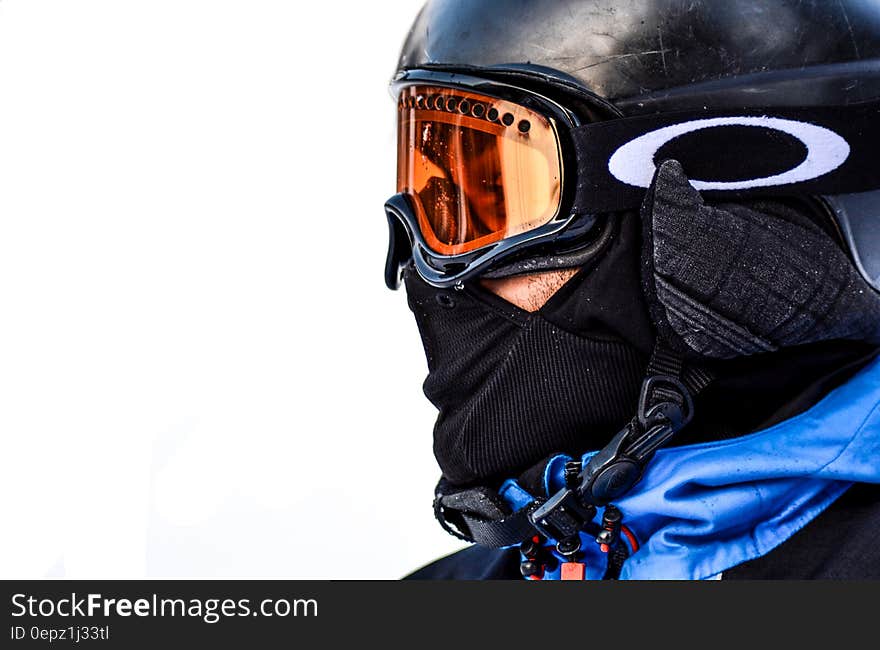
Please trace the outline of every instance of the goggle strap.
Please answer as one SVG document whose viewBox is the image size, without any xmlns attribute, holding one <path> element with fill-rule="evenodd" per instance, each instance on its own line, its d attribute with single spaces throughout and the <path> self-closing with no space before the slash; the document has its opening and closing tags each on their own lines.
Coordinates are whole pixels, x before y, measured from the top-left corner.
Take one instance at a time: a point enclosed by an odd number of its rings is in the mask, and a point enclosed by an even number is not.
<svg viewBox="0 0 880 650">
<path fill-rule="evenodd" d="M 577 161 L 577 182 L 572 213 L 613 212 L 638 208 L 651 181 L 657 164 L 663 159 L 678 158 L 694 186 L 710 200 L 732 200 L 758 196 L 804 194 L 842 194 L 880 189 L 880 101 L 843 106 L 798 108 L 750 108 L 735 112 L 711 110 L 658 114 L 591 123 L 577 128 L 572 133 Z M 711 157 L 711 171 L 692 163 L 694 150 L 711 129 L 712 150 L 698 152 L 701 160 Z M 792 151 L 800 149 L 800 159 L 792 164 Z M 756 139 L 756 127 L 762 128 Z M 765 137 L 766 147 L 759 146 Z"/>
</svg>

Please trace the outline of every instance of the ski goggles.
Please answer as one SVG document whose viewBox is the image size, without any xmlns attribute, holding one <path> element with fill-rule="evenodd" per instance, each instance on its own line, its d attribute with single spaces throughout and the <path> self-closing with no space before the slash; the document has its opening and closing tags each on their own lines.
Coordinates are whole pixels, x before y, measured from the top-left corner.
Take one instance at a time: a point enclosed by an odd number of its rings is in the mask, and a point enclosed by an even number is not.
<svg viewBox="0 0 880 650">
<path fill-rule="evenodd" d="M 679 159 L 695 186 L 711 198 L 728 199 L 777 194 L 834 194 L 880 188 L 880 169 L 872 160 L 880 135 L 878 103 L 833 107 L 749 109 L 738 112 L 704 110 L 592 121 L 543 94 L 509 83 L 432 70 L 410 70 L 399 75 L 391 85 L 398 111 L 397 192 L 385 205 L 390 234 L 385 276 L 388 287 L 399 288 L 402 271 L 411 261 L 422 278 L 436 287 L 453 286 L 514 255 L 549 249 L 588 237 L 597 215 L 639 208 L 660 159 Z M 584 92 L 594 103 L 602 101 Z"/>
<path fill-rule="evenodd" d="M 536 229 L 552 220 L 559 212 L 563 169 L 557 133 L 550 119 L 530 108 L 504 100 L 462 90 L 425 85 L 413 85 L 402 90 L 398 105 L 398 191 L 406 194 L 413 204 L 421 233 L 432 251 L 449 256 L 473 251 L 503 239 Z"/>
</svg>

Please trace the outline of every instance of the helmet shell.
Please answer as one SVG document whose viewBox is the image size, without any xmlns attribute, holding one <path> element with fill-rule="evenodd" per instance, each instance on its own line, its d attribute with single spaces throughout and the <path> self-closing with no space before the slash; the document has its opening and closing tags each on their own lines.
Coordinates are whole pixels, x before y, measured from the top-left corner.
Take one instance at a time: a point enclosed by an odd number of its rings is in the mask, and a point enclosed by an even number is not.
<svg viewBox="0 0 880 650">
<path fill-rule="evenodd" d="M 880 1 L 867 0 L 573 0 L 430 0 L 419 14 L 405 42 L 398 66 L 400 70 L 433 65 L 491 68 L 551 68 L 631 114 L 659 110 L 685 109 L 707 104 L 712 107 L 790 105 L 834 105 L 880 96 Z"/>
<path fill-rule="evenodd" d="M 429 0 L 417 17 L 405 41 L 397 71 L 428 67 L 517 74 L 519 78 L 533 76 L 535 83 L 556 80 L 567 85 L 576 84 L 589 95 L 613 107 L 613 115 L 632 115 L 700 108 L 719 109 L 784 106 L 836 106 L 880 98 L 880 0 Z M 874 288 L 880 290 L 880 241 L 876 235 L 880 218 L 880 191 L 823 198 L 831 218 L 835 220 L 855 265 Z"/>
</svg>

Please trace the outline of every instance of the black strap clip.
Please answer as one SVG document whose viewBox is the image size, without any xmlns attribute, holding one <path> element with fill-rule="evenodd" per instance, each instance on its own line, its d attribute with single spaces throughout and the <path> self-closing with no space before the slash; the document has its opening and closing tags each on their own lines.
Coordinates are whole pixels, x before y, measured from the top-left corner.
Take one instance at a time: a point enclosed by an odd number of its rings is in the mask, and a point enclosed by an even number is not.
<svg viewBox="0 0 880 650">
<path fill-rule="evenodd" d="M 596 513 L 595 506 L 584 503 L 577 490 L 570 488 L 563 488 L 556 493 L 531 513 L 528 518 L 533 527 L 546 537 L 558 540 L 563 540 L 576 535 L 593 519 Z"/>
<path fill-rule="evenodd" d="M 578 533 L 594 518 L 597 506 L 603 506 L 618 499 L 635 485 L 641 477 L 645 467 L 657 449 L 669 440 L 671 436 L 689 423 L 693 415 L 693 403 L 689 392 L 682 382 L 672 376 L 654 375 L 645 380 L 642 387 L 637 416 L 628 424 L 601 450 L 593 456 L 578 476 L 575 486 L 565 486 L 529 515 L 530 523 L 545 536 L 559 540 Z"/>
<path fill-rule="evenodd" d="M 637 416 L 604 448 L 591 458 L 581 474 L 579 490 L 584 501 L 596 505 L 605 505 L 620 498 L 636 484 L 654 453 L 676 433 L 689 423 L 693 415 L 693 403 L 689 392 L 681 381 L 670 376 L 654 375 L 645 380 L 642 387 Z"/>
</svg>

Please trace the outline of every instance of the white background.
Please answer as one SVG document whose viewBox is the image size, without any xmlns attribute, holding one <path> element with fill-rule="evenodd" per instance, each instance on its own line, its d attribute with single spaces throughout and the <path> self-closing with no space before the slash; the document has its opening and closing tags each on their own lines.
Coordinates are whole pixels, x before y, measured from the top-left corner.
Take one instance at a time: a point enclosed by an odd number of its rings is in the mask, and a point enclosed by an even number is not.
<svg viewBox="0 0 880 650">
<path fill-rule="evenodd" d="M 438 472 L 430 447 L 435 411 L 420 392 L 426 368 L 419 338 L 403 294 L 385 290 L 382 275 L 387 233 L 382 203 L 394 190 L 394 104 L 386 89 L 403 39 L 421 0 L 301 2 L 286 0 L 6 0 L 0 3 L 0 507 L 0 577 L 192 577 L 395 578 L 461 545 L 436 526 L 429 506 Z"/>
</svg>

